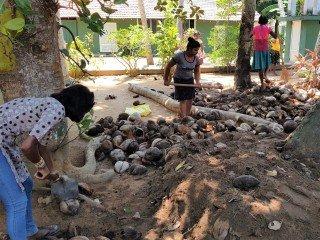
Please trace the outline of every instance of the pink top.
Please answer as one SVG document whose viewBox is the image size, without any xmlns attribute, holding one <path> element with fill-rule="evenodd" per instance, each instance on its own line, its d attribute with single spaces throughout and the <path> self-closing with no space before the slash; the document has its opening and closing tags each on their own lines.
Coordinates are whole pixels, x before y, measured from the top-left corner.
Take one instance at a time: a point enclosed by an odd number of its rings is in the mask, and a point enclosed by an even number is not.
<svg viewBox="0 0 320 240">
<path fill-rule="evenodd" d="M 272 32 L 272 30 L 270 26 L 268 25 L 259 25 L 254 27 L 252 32 L 254 41 L 254 50 L 257 51 L 267 51 L 269 48 L 269 42 L 268 40 L 270 32 Z"/>
</svg>

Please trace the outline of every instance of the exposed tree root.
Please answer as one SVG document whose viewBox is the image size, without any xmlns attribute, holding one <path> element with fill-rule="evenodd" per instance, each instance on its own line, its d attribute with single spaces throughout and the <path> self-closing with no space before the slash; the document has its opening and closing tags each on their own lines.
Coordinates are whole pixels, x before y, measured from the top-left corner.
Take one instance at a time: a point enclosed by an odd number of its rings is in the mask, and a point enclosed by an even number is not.
<svg viewBox="0 0 320 240">
<path fill-rule="evenodd" d="M 85 151 L 85 157 L 86 161 L 84 166 L 80 167 L 75 167 L 69 160 L 64 158 L 69 155 L 65 153 L 67 150 L 56 151 L 55 157 L 63 162 L 63 170 L 68 176 L 73 178 L 80 182 L 93 183 L 98 183 L 110 181 L 114 177 L 115 173 L 113 169 L 109 169 L 104 173 L 99 174 L 95 174 L 97 163 L 96 165 L 95 152 L 101 145 L 101 141 L 105 138 L 103 136 L 95 138 L 91 139 L 88 144 Z"/>
</svg>

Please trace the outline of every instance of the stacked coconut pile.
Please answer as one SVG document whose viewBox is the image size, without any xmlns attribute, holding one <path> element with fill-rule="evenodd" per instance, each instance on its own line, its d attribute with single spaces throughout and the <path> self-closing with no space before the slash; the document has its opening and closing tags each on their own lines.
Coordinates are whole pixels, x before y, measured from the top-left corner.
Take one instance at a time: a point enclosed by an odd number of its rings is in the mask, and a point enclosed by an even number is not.
<svg viewBox="0 0 320 240">
<path fill-rule="evenodd" d="M 308 91 L 301 89 L 296 89 L 291 85 L 282 85 L 278 86 L 274 86 L 262 92 L 257 87 L 245 92 L 241 92 L 230 90 L 212 90 L 208 93 L 198 92 L 194 100 L 194 105 L 198 106 L 218 109 L 226 111 L 232 111 L 249 115 L 262 118 L 267 120 L 276 122 L 284 126 L 285 132 L 289 133 L 298 126 L 301 120 L 314 104 L 320 96 L 320 91 L 316 89 L 309 89 Z"/>
<path fill-rule="evenodd" d="M 133 175 L 140 175 L 147 172 L 147 166 L 160 166 L 164 165 L 172 151 L 178 145 L 180 146 L 188 140 L 212 140 L 215 133 L 228 131 L 227 132 L 237 131 L 257 134 L 265 136 L 273 131 L 266 126 L 262 125 L 253 126 L 243 122 L 236 122 L 232 120 L 223 121 L 219 119 L 219 115 L 214 112 L 207 114 L 199 111 L 196 116 L 180 119 L 176 118 L 169 122 L 160 117 L 157 121 L 142 121 L 140 114 L 129 115 L 125 113 L 120 114 L 116 121 L 109 116 L 99 120 L 86 134 L 92 137 L 103 135 L 105 139 L 101 142 L 101 146 L 96 150 L 95 155 L 97 162 L 109 159 L 114 164 L 115 172 L 120 173 L 128 172 Z M 222 144 L 216 143 L 218 148 Z"/>
</svg>

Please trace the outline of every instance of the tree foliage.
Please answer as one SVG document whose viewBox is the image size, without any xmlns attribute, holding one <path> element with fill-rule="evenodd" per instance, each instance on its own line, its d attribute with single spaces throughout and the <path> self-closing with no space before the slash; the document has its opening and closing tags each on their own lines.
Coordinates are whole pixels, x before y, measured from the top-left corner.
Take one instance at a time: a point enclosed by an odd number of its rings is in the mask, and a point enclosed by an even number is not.
<svg viewBox="0 0 320 240">
<path fill-rule="evenodd" d="M 160 58 L 162 66 L 163 66 L 168 63 L 168 62 L 178 48 L 179 46 L 178 29 L 177 27 L 176 20 L 172 11 L 174 7 L 173 5 L 169 4 L 166 5 L 165 18 L 163 22 L 159 22 L 157 31 L 155 34 L 154 43 L 156 47 L 157 52 L 157 56 Z"/>
<path fill-rule="evenodd" d="M 218 12 L 218 16 L 225 21 L 223 24 L 215 26 L 211 31 L 208 39 L 208 43 L 212 50 L 212 51 L 209 55 L 210 60 L 214 63 L 218 65 L 225 65 L 229 66 L 236 59 L 237 55 L 238 43 L 239 29 L 240 25 L 230 20 L 231 16 L 236 15 L 239 10 L 242 6 L 242 2 L 238 0 L 233 0 L 229 1 L 225 0 L 217 0 L 216 4 L 219 10 Z"/>
<path fill-rule="evenodd" d="M 174 15 L 175 18 L 184 19 L 182 20 L 186 19 L 188 14 L 186 8 L 185 10 L 184 6 L 179 5 L 179 0 L 158 0 L 157 3 L 157 7 L 156 5 L 155 10 L 160 10 L 158 11 L 166 12 L 169 6 L 170 8 L 172 7 L 171 11 Z M 199 19 L 204 13 L 204 10 L 194 4 L 192 0 L 188 0 L 190 11 L 190 17 L 193 18 Z"/>
<path fill-rule="evenodd" d="M 234 62 L 237 56 L 238 43 L 239 29 L 239 24 L 235 24 L 231 25 L 223 24 L 225 25 L 219 25 L 214 27 L 211 31 L 208 40 L 208 45 L 212 48 L 212 52 L 209 55 L 210 60 L 214 63 L 218 65 L 231 65 L 232 62 Z"/>
<path fill-rule="evenodd" d="M 129 75 L 134 75 L 137 71 L 137 63 L 140 58 L 145 56 L 148 50 L 146 46 L 146 40 L 148 36 L 152 41 L 153 37 L 153 33 L 148 29 L 147 31 L 143 29 L 141 25 L 132 25 L 127 28 L 120 29 L 110 34 L 109 39 L 117 42 L 118 51 L 115 54 L 121 62 L 128 70 Z"/>
<path fill-rule="evenodd" d="M 84 76 L 84 74 L 83 70 L 86 66 L 86 63 L 83 58 L 84 57 L 89 60 L 92 58 L 93 54 L 91 50 L 91 49 L 93 45 L 93 37 L 92 33 L 88 33 L 82 41 L 77 35 L 74 42 L 73 40 L 67 47 L 68 53 L 67 52 L 68 58 L 67 56 L 68 62 L 68 69 L 71 76 L 76 78 Z M 80 65 L 79 67 L 79 63 L 80 61 Z"/>
</svg>

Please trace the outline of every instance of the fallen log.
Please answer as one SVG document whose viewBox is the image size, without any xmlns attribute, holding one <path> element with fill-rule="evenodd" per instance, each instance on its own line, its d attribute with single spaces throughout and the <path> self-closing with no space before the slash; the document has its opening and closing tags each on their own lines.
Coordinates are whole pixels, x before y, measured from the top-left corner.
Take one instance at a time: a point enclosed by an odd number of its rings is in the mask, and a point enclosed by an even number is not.
<svg viewBox="0 0 320 240">
<path fill-rule="evenodd" d="M 238 122 L 239 121 L 246 122 L 250 124 L 263 125 L 267 126 L 275 132 L 279 133 L 283 131 L 283 127 L 279 124 L 274 122 L 268 121 L 264 119 L 243 114 L 235 112 L 219 110 L 220 109 L 216 109 L 194 106 L 190 109 L 192 114 L 196 114 L 197 112 L 212 113 L 218 114 L 223 120 L 231 119 Z M 174 112 L 179 112 L 179 102 L 175 100 L 164 94 L 153 91 L 151 89 L 134 84 L 129 83 L 129 90 L 135 93 L 140 95 L 151 99 L 162 105 L 168 109 Z"/>
</svg>

